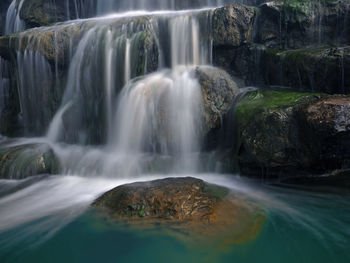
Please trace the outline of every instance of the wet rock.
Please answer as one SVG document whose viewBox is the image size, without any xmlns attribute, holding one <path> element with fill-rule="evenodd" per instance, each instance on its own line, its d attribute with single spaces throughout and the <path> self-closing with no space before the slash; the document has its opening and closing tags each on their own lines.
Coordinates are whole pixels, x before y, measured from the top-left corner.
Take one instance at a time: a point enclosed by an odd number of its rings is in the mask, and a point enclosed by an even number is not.
<svg viewBox="0 0 350 263">
<path fill-rule="evenodd" d="M 350 78 L 348 72 L 350 72 L 350 46 L 338 48 L 322 47 L 283 51 L 266 50 L 261 56 L 260 70 L 264 79 L 266 84 L 275 85 L 287 86 L 302 90 L 319 91 L 331 94 L 337 94 L 350 93 Z"/>
<path fill-rule="evenodd" d="M 28 28 L 44 26 L 58 22 L 74 19 L 81 17 L 86 17 L 86 11 L 84 7 L 84 1 L 57 1 L 33 0 L 25 0 L 20 11 L 20 18 L 26 23 Z"/>
<path fill-rule="evenodd" d="M 174 229 L 179 234 L 196 238 L 219 238 L 228 243 L 239 242 L 243 242 L 256 237 L 259 233 L 263 224 L 265 217 L 259 207 L 237 196 L 230 194 L 228 189 L 206 183 L 201 180 L 193 178 L 169 178 L 167 179 L 132 184 L 120 186 L 110 191 L 103 195 L 94 202 L 93 206 L 107 212 L 111 216 L 121 222 L 126 222 L 132 226 L 147 228 L 153 225 L 161 226 L 165 226 L 169 229 Z"/>
<path fill-rule="evenodd" d="M 229 110 L 233 102 L 235 95 L 239 92 L 238 84 L 224 71 L 217 68 L 206 66 L 201 66 L 196 68 L 195 73 L 198 79 L 201 86 L 204 106 L 205 118 L 205 129 L 208 133 L 212 129 L 218 127 L 220 123 L 222 116 L 226 114 Z"/>
<path fill-rule="evenodd" d="M 252 42 L 254 24 L 254 20 L 257 12 L 255 8 L 242 5 L 232 5 L 220 8 L 219 8 L 214 11 L 212 24 L 213 30 L 213 46 L 218 47 L 223 46 L 232 48 L 247 44 Z"/>
<path fill-rule="evenodd" d="M 350 135 L 348 124 L 349 113 L 348 109 L 350 101 L 349 96 L 331 96 L 314 93 L 306 93 L 284 90 L 253 91 L 247 95 L 237 107 L 237 123 L 239 131 L 239 139 L 237 152 L 241 171 L 245 174 L 253 175 L 276 176 L 285 175 L 322 174 L 333 170 L 348 168 L 350 153 L 349 149 Z"/>
<path fill-rule="evenodd" d="M 309 1 L 289 0 L 286 1 L 278 0 L 276 1 L 271 1 L 261 6 L 257 23 L 258 26 L 256 36 L 256 42 L 264 44 L 269 47 L 294 48 L 298 48 L 318 43 L 329 44 L 347 43 L 350 37 L 349 32 L 350 18 L 348 15 L 349 6 L 348 1 L 319 1 L 313 0 Z"/>
<path fill-rule="evenodd" d="M 23 144 L 21 145 L 11 144 L 11 142 L 5 141 L 0 144 L 0 179 L 21 179 L 26 178 L 32 176 L 44 174 L 54 174 L 58 172 L 59 167 L 59 163 L 55 156 L 54 152 L 48 145 L 44 144 Z"/>
<path fill-rule="evenodd" d="M 332 94 L 349 92 L 345 89 L 349 86 L 347 82 L 348 63 L 348 45 L 350 38 L 350 29 L 349 3 L 345 1 L 307 1 L 291 0 L 283 1 L 277 0 L 268 2 L 259 6 L 255 16 L 238 12 L 240 18 L 237 24 L 241 24 L 240 20 L 247 19 L 246 26 L 240 26 L 236 30 L 230 29 L 230 23 L 226 17 L 236 19 L 237 15 L 232 11 L 217 9 L 214 13 L 223 12 L 222 21 L 226 21 L 219 30 L 213 29 L 214 37 L 213 61 L 214 65 L 224 69 L 232 75 L 244 79 L 247 85 L 280 85 L 289 86 L 296 89 L 320 91 Z M 217 39 L 227 38 L 227 35 L 234 37 L 236 41 L 230 40 L 224 45 L 218 43 Z M 328 48 L 336 45 L 341 48 Z M 214 14 L 213 25 L 216 24 Z M 235 43 L 230 45 L 228 42 Z"/>
</svg>

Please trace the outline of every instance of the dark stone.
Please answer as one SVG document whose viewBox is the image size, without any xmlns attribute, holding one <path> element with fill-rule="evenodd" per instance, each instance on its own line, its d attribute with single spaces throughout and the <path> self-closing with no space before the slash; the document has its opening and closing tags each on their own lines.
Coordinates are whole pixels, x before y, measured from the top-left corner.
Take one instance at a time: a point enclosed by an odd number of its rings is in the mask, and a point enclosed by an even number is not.
<svg viewBox="0 0 350 263">
<path fill-rule="evenodd" d="M 54 152 L 48 145 L 44 144 L 37 144 L 11 145 L 11 141 L 6 141 L 0 144 L 0 179 L 21 179 L 33 176 L 45 174 L 56 174 L 59 169 L 59 163 L 55 156 Z"/>
<path fill-rule="evenodd" d="M 314 93 L 306 93 L 284 90 L 260 90 L 249 93 L 237 107 L 237 122 L 239 133 L 237 152 L 240 168 L 243 174 L 258 176 L 274 177 L 279 176 L 300 176 L 304 174 L 321 174 L 328 173 L 334 170 L 345 169 L 349 168 L 350 152 L 350 132 L 348 123 L 350 99 L 348 96 L 332 96 Z"/>
<path fill-rule="evenodd" d="M 322 47 L 283 51 L 266 50 L 261 56 L 260 71 L 267 85 L 276 85 L 287 86 L 302 90 L 317 91 L 332 94 L 346 94 L 350 93 L 350 75 L 347 73 L 350 72 L 350 47 L 346 46 L 341 48 L 328 48 Z"/>
<path fill-rule="evenodd" d="M 271 1 L 261 6 L 257 23 L 258 26 L 255 41 L 264 44 L 268 47 L 293 48 L 304 47 L 313 44 L 331 44 L 348 43 L 350 35 L 349 34 L 350 17 L 348 13 L 349 8 L 348 1 L 320 1 L 312 0 L 308 1 L 292 0 L 278 0 Z"/>
<path fill-rule="evenodd" d="M 256 16 L 257 11 L 255 8 L 242 5 L 232 5 L 220 8 L 214 10 L 213 19 L 212 25 L 213 29 L 213 45 L 216 47 L 222 46 L 232 48 L 241 46 L 252 42 L 254 25 L 254 21 Z"/>
</svg>

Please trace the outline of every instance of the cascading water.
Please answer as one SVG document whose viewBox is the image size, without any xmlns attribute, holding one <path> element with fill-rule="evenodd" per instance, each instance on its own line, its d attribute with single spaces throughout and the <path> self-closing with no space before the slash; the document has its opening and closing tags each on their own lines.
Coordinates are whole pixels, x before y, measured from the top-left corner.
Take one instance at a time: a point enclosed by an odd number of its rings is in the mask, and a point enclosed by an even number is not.
<svg viewBox="0 0 350 263">
<path fill-rule="evenodd" d="M 164 155 L 176 154 L 180 159 L 181 171 L 188 171 L 185 169 L 195 168 L 196 162 L 189 154 L 200 151 L 200 142 L 198 133 L 198 127 L 202 127 L 199 112 L 201 108 L 201 90 L 198 82 L 187 69 L 176 69 L 172 71 L 164 71 L 152 74 L 129 84 L 124 88 L 120 96 L 118 105 L 116 122 L 115 126 L 116 136 L 114 145 L 118 152 L 131 154 L 135 153 L 146 152 L 160 153 Z"/>
<path fill-rule="evenodd" d="M 199 113 L 201 106 L 201 93 L 199 84 L 193 75 L 193 69 L 195 65 L 207 64 L 211 62 L 211 45 L 210 30 L 211 10 L 196 12 L 175 12 L 139 13 L 138 24 L 123 17 L 111 17 L 98 23 L 85 33 L 71 62 L 66 90 L 61 107 L 51 123 L 47 137 L 52 141 L 78 142 L 85 144 L 90 142 L 91 134 L 96 138 L 101 137 L 101 133 L 107 136 L 107 147 L 109 156 L 84 154 L 77 159 L 83 163 L 92 162 L 91 158 L 96 159 L 101 158 L 105 161 L 99 161 L 100 165 L 95 165 L 94 171 L 100 171 L 103 165 L 104 174 L 113 174 L 121 166 L 136 162 L 134 157 L 147 153 L 166 155 L 175 155 L 181 163 L 182 170 L 186 167 L 193 170 L 197 163 L 190 155 L 200 150 L 200 141 L 198 129 L 202 125 Z M 158 72 L 132 81 L 129 80 L 148 72 L 150 60 L 158 61 L 158 65 L 153 65 L 153 71 L 158 68 Z M 74 170 L 69 164 L 71 159 L 77 158 L 74 150 L 70 158 L 62 157 L 63 160 L 68 160 L 67 169 L 81 174 L 80 168 Z M 109 28 L 112 22 L 122 26 L 117 30 Z M 145 37 L 149 44 L 151 39 L 153 43 L 149 48 L 144 44 Z M 103 83 L 100 91 L 95 88 L 97 83 Z M 119 174 L 126 176 L 125 169 L 119 169 Z M 116 96 L 125 84 L 117 102 Z M 135 170 L 143 170 L 138 163 Z M 170 55 L 166 54 L 165 50 L 171 50 Z M 140 51 L 140 45 L 147 48 Z M 162 69 L 168 65 L 171 69 Z M 100 40 L 105 44 L 100 46 Z M 96 61 L 92 65 L 89 61 Z M 65 150 L 63 155 L 68 155 Z"/>
<path fill-rule="evenodd" d="M 121 88 L 129 79 L 147 72 L 148 67 L 147 63 L 153 61 L 147 57 L 153 48 L 153 39 L 154 31 L 152 21 L 147 18 L 142 23 L 138 24 L 129 19 L 125 21 L 125 17 L 118 19 L 109 18 L 105 20 L 97 21 L 96 25 L 86 31 L 83 37 L 80 41 L 70 64 L 65 93 L 63 97 L 61 109 L 52 123 L 59 124 L 50 127 L 47 137 L 52 141 L 78 142 L 82 144 L 98 142 L 110 132 L 110 125 L 112 117 L 113 102 L 113 98 Z M 101 89 L 97 89 L 98 85 L 102 85 Z M 72 105 L 67 108 L 67 104 Z"/>
<path fill-rule="evenodd" d="M 25 0 L 22 0 L 18 2 L 17 0 L 13 0 L 8 9 L 6 19 L 5 33 L 6 35 L 11 34 L 15 32 L 20 31 L 25 29 L 25 23 L 21 20 L 20 15 L 20 11 Z"/>
<path fill-rule="evenodd" d="M 32 132 L 38 134 L 42 133 L 42 127 L 47 126 L 47 122 L 51 119 L 52 114 L 49 110 L 42 111 L 42 105 L 48 106 L 47 109 L 50 109 L 49 93 L 53 92 L 50 88 L 52 85 L 53 75 L 52 77 L 51 67 L 45 58 L 38 52 L 27 50 L 23 52 L 18 52 L 17 56 L 18 72 L 19 75 L 18 82 L 21 110 L 20 114 L 24 127 L 28 135 Z M 43 90 L 37 88 L 43 86 Z"/>
<path fill-rule="evenodd" d="M 168 1 L 160 0 L 121 0 L 117 1 L 111 0 L 91 0 L 96 2 L 97 10 L 97 14 L 99 15 L 112 12 L 117 12 L 133 10 L 150 10 L 148 11 L 157 10 L 179 10 L 195 8 L 211 7 L 218 6 L 222 6 L 226 4 L 239 3 L 246 3 L 248 0 L 193 0 L 189 1 L 177 0 L 166 0 Z"/>
</svg>

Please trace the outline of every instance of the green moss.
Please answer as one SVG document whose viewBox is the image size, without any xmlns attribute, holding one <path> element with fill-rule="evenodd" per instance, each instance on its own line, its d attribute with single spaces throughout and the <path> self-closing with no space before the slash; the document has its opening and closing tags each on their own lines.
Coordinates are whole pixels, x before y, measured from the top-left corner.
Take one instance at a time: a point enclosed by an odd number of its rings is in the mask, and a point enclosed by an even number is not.
<svg viewBox="0 0 350 263">
<path fill-rule="evenodd" d="M 146 206 L 142 205 L 139 211 L 139 217 L 144 217 L 145 215 L 145 207 Z"/>
<path fill-rule="evenodd" d="M 251 118 L 255 114 L 259 112 L 271 109 L 285 108 L 291 106 L 295 106 L 306 101 L 307 99 L 323 96 L 323 94 L 319 93 L 306 92 L 302 92 L 287 90 L 257 90 L 247 94 L 238 105 L 237 110 L 237 120 L 240 126 L 244 126 Z"/>
<path fill-rule="evenodd" d="M 203 188 L 203 192 L 209 193 L 209 195 L 210 195 L 217 198 L 221 199 L 227 196 L 229 192 L 229 190 L 227 188 L 215 185 L 208 184 L 204 184 Z"/>
</svg>

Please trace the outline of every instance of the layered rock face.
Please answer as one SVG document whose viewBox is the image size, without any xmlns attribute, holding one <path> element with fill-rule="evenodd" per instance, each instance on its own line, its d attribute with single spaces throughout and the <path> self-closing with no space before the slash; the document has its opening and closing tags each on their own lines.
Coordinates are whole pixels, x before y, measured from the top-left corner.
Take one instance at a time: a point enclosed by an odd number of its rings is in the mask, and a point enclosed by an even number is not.
<svg viewBox="0 0 350 263">
<path fill-rule="evenodd" d="M 250 12 L 239 11 L 242 7 L 232 9 L 230 17 L 236 18 L 235 24 L 240 26 L 239 37 L 236 33 L 235 40 L 222 34 L 225 39 L 220 41 L 226 45 L 214 44 L 214 64 L 225 69 L 231 74 L 245 79 L 247 85 L 272 85 L 289 86 L 293 88 L 312 91 L 320 91 L 331 94 L 338 93 L 349 93 L 349 84 L 344 73 L 348 71 L 348 51 L 350 18 L 348 14 L 349 6 L 348 1 L 317 1 L 290 0 L 286 1 L 269 1 L 255 9 L 255 16 Z M 227 31 L 237 32 L 233 27 L 227 26 Z M 327 79 L 325 84 L 322 83 Z"/>
<path fill-rule="evenodd" d="M 260 72 L 265 82 L 274 85 L 279 85 L 291 87 L 300 90 L 307 90 L 319 92 L 324 92 L 330 94 L 348 94 L 350 91 L 350 75 L 347 73 L 350 72 L 350 47 L 335 47 L 329 48 L 319 47 L 282 51 L 278 51 L 266 50 L 261 56 L 261 68 Z"/>
</svg>

